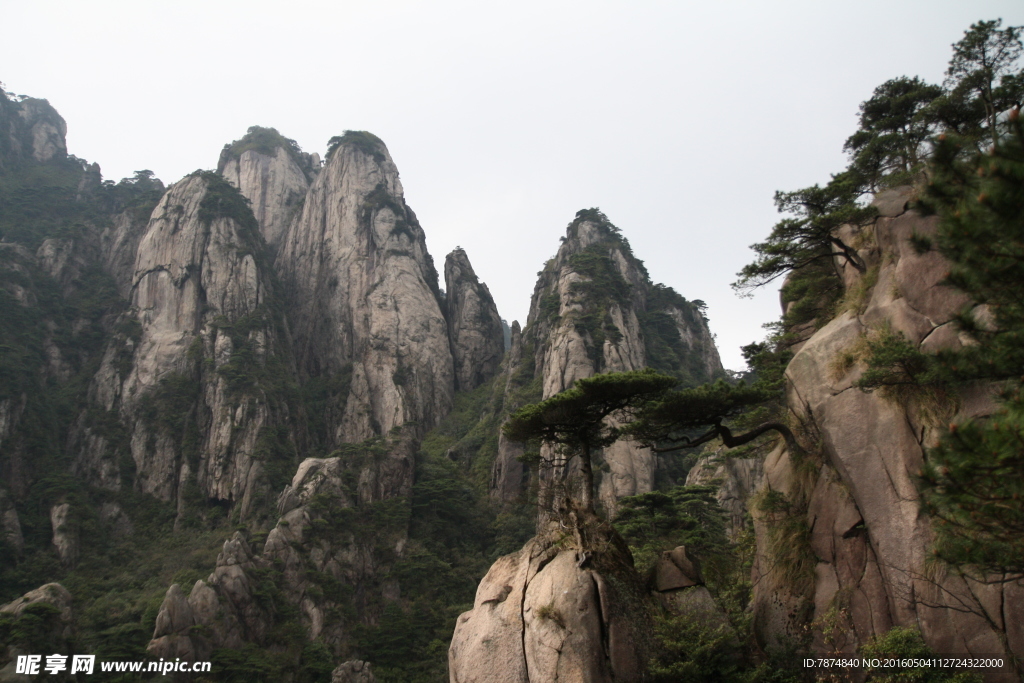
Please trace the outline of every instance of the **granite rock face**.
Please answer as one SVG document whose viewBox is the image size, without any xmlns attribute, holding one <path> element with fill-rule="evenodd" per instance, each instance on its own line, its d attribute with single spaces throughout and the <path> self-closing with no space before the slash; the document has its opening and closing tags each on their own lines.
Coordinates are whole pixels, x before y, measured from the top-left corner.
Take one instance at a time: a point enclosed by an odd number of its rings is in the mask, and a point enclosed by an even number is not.
<svg viewBox="0 0 1024 683">
<path fill-rule="evenodd" d="M 752 495 L 762 486 L 764 463 L 760 457 L 736 458 L 729 457 L 728 449 L 720 448 L 703 453 L 689 472 L 685 482 L 687 486 L 698 485 L 717 485 L 716 499 L 729 516 L 729 532 L 733 535 L 747 527 L 747 504 Z"/>
<path fill-rule="evenodd" d="M 67 128 L 66 122 L 45 99 L 27 98 L 8 99 L 6 95 L 0 94 L 0 169 L 27 160 L 43 163 L 55 159 L 63 159 L 68 155 L 65 139 Z"/>
<path fill-rule="evenodd" d="M 71 505 L 65 502 L 53 506 L 50 511 L 50 517 L 52 532 L 52 543 L 64 565 L 73 565 L 78 558 L 80 539 L 71 518 Z"/>
<path fill-rule="evenodd" d="M 242 516 L 249 516 L 256 498 L 267 494 L 257 445 L 264 431 L 288 423 L 287 407 L 265 392 L 270 374 L 288 365 L 287 350 L 279 332 L 281 326 L 262 238 L 243 198 L 217 175 L 197 172 L 172 186 L 158 203 L 138 243 L 132 277 L 130 309 L 122 317 L 89 393 L 97 408 L 117 414 L 130 428 L 130 454 L 135 464 L 134 488 L 166 500 L 182 500 L 187 488 L 195 484 L 208 498 L 240 504 Z M 92 426 L 83 424 L 77 470 L 99 486 L 118 487 L 117 467 L 106 437 Z M 192 454 L 184 453 L 182 427 L 188 431 Z"/>
<path fill-rule="evenodd" d="M 311 181 L 320 170 L 319 156 L 302 153 L 292 141 L 280 136 L 276 130 L 254 127 L 240 140 L 225 147 L 218 163 L 218 172 L 248 199 L 263 236 L 272 251 L 276 251 L 292 217 L 304 200 Z"/>
<path fill-rule="evenodd" d="M 919 508 L 915 477 L 944 425 L 986 415 L 995 409 L 992 387 L 977 386 L 946 406 L 931 405 L 921 397 L 888 398 L 883 390 L 868 394 L 853 386 L 865 367 L 860 354 L 864 339 L 893 332 L 929 352 L 929 340 L 944 339 L 933 348 L 960 346 L 959 336 L 946 334 L 951 317 L 968 302 L 962 294 L 941 284 L 948 268 L 937 254 L 918 255 L 908 241 L 911 234 L 933 235 L 937 223 L 904 208 L 913 191 L 902 188 L 880 194 L 875 200 L 881 216 L 859 232 L 847 227 L 845 237 L 861 245 L 860 253 L 876 282 L 857 305 L 828 322 L 801 346 L 786 370 L 788 407 L 809 444 L 821 443 L 820 450 L 809 446 L 810 455 L 790 453 L 781 445 L 765 460 L 762 488 L 783 493 L 805 516 L 810 533 L 808 541 L 817 563 L 813 574 L 795 583 L 772 568 L 773 554 L 780 551 L 763 519 L 756 524 L 759 550 L 755 571 L 754 615 L 756 632 L 764 644 L 800 630 L 799 614 L 820 621 L 828 612 L 842 614 L 843 651 L 852 653 L 869 638 L 896 626 L 917 626 L 935 652 L 1003 653 L 1005 643 L 1018 655 L 1024 652 L 1024 637 L 1011 613 L 1022 602 L 1022 588 L 1014 582 L 981 584 L 929 563 L 930 520 Z M 847 287 L 857 284 L 862 274 L 840 267 Z M 821 633 L 816 633 L 816 648 L 826 649 Z"/>
<path fill-rule="evenodd" d="M 473 609 L 459 616 L 449 652 L 449 674 L 451 683 L 537 683 L 554 680 L 587 683 L 643 680 L 647 658 L 645 633 L 649 630 L 647 606 L 633 601 L 622 587 L 639 583 L 631 564 L 618 548 L 599 551 L 560 547 L 552 541 L 557 532 L 553 528 L 539 535 L 518 552 L 498 559 L 478 586 Z"/>
<path fill-rule="evenodd" d="M 393 563 L 401 560 L 407 539 L 405 529 L 390 525 L 370 536 L 352 522 L 373 507 L 411 494 L 415 439 L 398 435 L 362 450 L 352 448 L 342 457 L 305 459 L 278 499 L 278 521 L 266 536 L 262 549 L 253 548 L 240 531 L 224 543 L 215 568 L 206 580 L 196 582 L 187 594 L 177 583 L 168 588 L 147 650 L 152 656 L 202 660 L 216 647 L 240 648 L 246 642 L 274 648 L 271 635 L 277 616 L 259 596 L 272 590 L 279 600 L 298 608 L 300 622 L 310 641 L 317 640 L 339 655 L 346 649 L 354 622 L 349 610 L 355 609 L 359 619 L 376 619 L 381 605 L 397 600 L 401 592 L 397 580 L 386 578 Z M 351 664 L 341 671 L 355 681 L 374 680 L 369 668 Z M 354 596 L 342 605 L 338 596 Z"/>
<path fill-rule="evenodd" d="M 276 264 L 289 293 L 290 318 L 299 370 L 309 378 L 346 378 L 334 395 L 328 418 L 333 443 L 356 442 L 386 433 L 409 422 L 424 432 L 451 409 L 454 391 L 454 372 L 446 322 L 440 306 L 437 273 L 425 246 L 424 235 L 413 212 L 405 206 L 397 169 L 382 142 L 367 133 L 349 133 L 337 143 L 283 237 Z"/>
<path fill-rule="evenodd" d="M 487 286 L 479 281 L 464 250 L 457 248 L 446 257 L 444 270 L 447 314 L 457 390 L 469 391 L 482 384 L 498 373 L 504 352 L 504 334 L 500 317 Z"/>
<path fill-rule="evenodd" d="M 539 391 L 526 395 L 533 400 L 546 399 L 572 386 L 575 381 L 598 373 L 630 371 L 649 367 L 676 374 L 689 383 L 702 383 L 723 375 L 720 359 L 699 302 L 689 302 L 667 287 L 654 284 L 617 229 L 599 210 L 584 210 L 571 223 L 555 257 L 542 269 L 533 294 L 527 328 L 519 335 L 513 334 L 512 346 L 505 364 L 508 377 L 506 408 L 511 411 L 521 406 L 513 397 L 523 395 L 523 389 L 533 381 Z M 651 451 L 621 440 L 600 453 L 596 468 L 603 471 L 598 484 L 598 499 L 606 511 L 613 514 L 618 498 L 652 491 L 657 463 Z M 518 493 L 517 445 L 502 441 L 494 466 L 492 495 L 500 500 L 512 500 Z"/>
</svg>

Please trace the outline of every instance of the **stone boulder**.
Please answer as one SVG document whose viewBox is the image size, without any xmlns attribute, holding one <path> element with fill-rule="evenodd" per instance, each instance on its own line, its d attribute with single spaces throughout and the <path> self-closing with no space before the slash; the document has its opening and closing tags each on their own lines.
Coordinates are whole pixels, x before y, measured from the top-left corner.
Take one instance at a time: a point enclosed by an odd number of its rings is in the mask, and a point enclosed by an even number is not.
<svg viewBox="0 0 1024 683">
<path fill-rule="evenodd" d="M 473 609 L 459 616 L 449 652 L 450 683 L 536 683 L 556 680 L 577 683 L 601 683 L 642 680 L 646 667 L 650 606 L 636 597 L 643 592 L 627 551 L 617 546 L 606 532 L 605 543 L 558 544 L 557 523 L 518 552 L 497 559 L 478 587 Z"/>
<path fill-rule="evenodd" d="M 655 565 L 653 577 L 655 591 L 663 592 L 704 584 L 699 562 L 695 557 L 688 557 L 685 546 L 679 546 L 673 550 L 663 552 Z"/>
<path fill-rule="evenodd" d="M 797 425 L 808 452 L 791 453 L 782 444 L 765 459 L 761 490 L 785 495 L 790 513 L 806 524 L 807 535 L 789 538 L 788 546 L 806 542 L 806 547 L 781 547 L 767 515 L 754 514 L 758 548 L 754 569 L 753 611 L 755 634 L 763 647 L 806 634 L 809 623 L 815 651 L 855 653 L 859 645 L 897 625 L 919 627 L 928 645 L 937 653 L 1002 653 L 1005 649 L 1024 654 L 1024 636 L 1007 616 L 1007 606 L 1018 604 L 1021 588 L 1013 582 L 978 583 L 936 565 L 930 557 L 931 521 L 921 509 L 916 479 L 929 450 L 947 424 L 992 413 L 992 386 L 965 387 L 956 399 L 943 402 L 922 392 L 861 391 L 856 385 L 863 372 L 866 342 L 885 334 L 897 334 L 926 353 L 958 348 L 969 342 L 950 322 L 969 302 L 963 294 L 944 284 L 949 265 L 935 251 L 919 255 L 909 241 L 912 235 L 934 235 L 938 222 L 906 208 L 914 190 L 898 188 L 878 194 L 874 203 L 880 214 L 870 226 L 840 228 L 842 236 L 862 246 L 857 249 L 869 267 L 865 274 L 837 263 L 850 299 L 842 312 L 815 331 L 796 351 L 786 370 L 786 401 L 792 423 Z M 799 569 L 787 573 L 772 554 L 794 551 L 800 560 Z M 975 314 L 984 325 L 988 311 L 979 308 Z"/>
</svg>

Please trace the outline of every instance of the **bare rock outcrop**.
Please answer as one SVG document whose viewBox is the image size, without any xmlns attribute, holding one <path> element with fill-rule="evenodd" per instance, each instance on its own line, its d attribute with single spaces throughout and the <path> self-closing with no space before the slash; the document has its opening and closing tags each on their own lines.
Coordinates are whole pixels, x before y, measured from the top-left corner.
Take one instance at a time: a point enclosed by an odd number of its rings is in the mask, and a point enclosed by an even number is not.
<svg viewBox="0 0 1024 683">
<path fill-rule="evenodd" d="M 649 606 L 639 596 L 643 593 L 627 552 L 606 535 L 600 544 L 557 544 L 558 528 L 557 522 L 516 553 L 497 559 L 478 587 L 473 609 L 459 616 L 449 652 L 449 674 L 451 683 L 537 683 L 556 680 L 586 683 L 636 681 L 643 680 L 647 658 Z"/>
<path fill-rule="evenodd" d="M 327 417 L 333 443 L 354 442 L 389 433 L 394 428 L 413 422 L 423 432 L 451 410 L 454 390 L 454 374 L 446 323 L 440 307 L 436 271 L 427 251 L 423 233 L 413 212 L 405 205 L 397 169 L 382 141 L 367 133 L 350 132 L 335 141 L 325 165 L 310 188 L 300 213 L 289 223 L 275 262 L 291 297 L 289 309 L 300 373 L 311 378 L 340 378 Z"/>
<path fill-rule="evenodd" d="M 253 126 L 243 138 L 225 147 L 218 162 L 218 172 L 248 199 L 263 236 L 272 251 L 276 251 L 290 220 L 304 200 L 311 181 L 321 169 L 318 156 L 302 153 L 295 142 L 283 137 L 274 129 Z"/>
<path fill-rule="evenodd" d="M 370 663 L 359 660 L 349 660 L 341 664 L 332 671 L 332 676 L 331 683 L 376 683 L 377 679 L 373 673 Z"/>
<path fill-rule="evenodd" d="M 70 503 L 65 502 L 52 506 L 50 513 L 50 517 L 52 532 L 52 544 L 64 565 L 73 565 L 78 558 L 80 539 L 74 522 L 70 519 L 72 511 Z"/>
<path fill-rule="evenodd" d="M 446 293 L 447 318 L 455 373 L 456 389 L 466 391 L 476 388 L 498 373 L 504 352 L 504 333 L 500 317 L 486 284 L 479 281 L 464 250 L 457 248 L 446 257 L 444 270 Z"/>
<path fill-rule="evenodd" d="M 72 596 L 60 583 L 48 583 L 25 594 L 21 597 L 0 607 L 0 613 L 17 616 L 23 613 L 28 606 L 37 603 L 45 603 L 51 605 L 57 609 L 62 622 L 69 624 L 72 620 Z"/>
<path fill-rule="evenodd" d="M 250 642 L 273 649 L 276 645 L 270 638 L 277 614 L 262 596 L 273 594 L 277 603 L 295 606 L 308 639 L 325 643 L 336 655 L 344 652 L 354 624 L 349 614 L 358 613 L 361 619 L 373 619 L 375 606 L 397 599 L 401 589 L 396 581 L 386 578 L 390 565 L 402 557 L 407 538 L 405 525 L 377 525 L 370 531 L 367 510 L 401 501 L 411 493 L 415 439 L 398 433 L 387 439 L 345 448 L 343 456 L 305 459 L 278 499 L 279 520 L 266 536 L 261 550 L 254 548 L 240 531 L 225 543 L 213 571 L 205 581 L 197 581 L 186 596 L 185 588 L 172 584 L 162 603 L 148 651 L 152 656 L 202 660 L 216 647 L 237 648 Z M 361 669 L 352 664 L 347 671 L 354 681 L 374 680 L 367 665 Z"/>
<path fill-rule="evenodd" d="M 45 99 L 27 98 L 10 98 L 4 93 L 0 91 L 0 169 L 25 161 L 44 163 L 56 158 L 61 159 L 67 156 L 66 140 L 67 126 L 65 121 Z"/>
<path fill-rule="evenodd" d="M 747 527 L 747 505 L 750 498 L 761 486 L 764 469 L 764 461 L 758 457 L 736 458 L 730 457 L 728 449 L 721 448 L 705 452 L 690 470 L 685 481 L 686 486 L 699 485 L 717 485 L 716 498 L 719 504 L 729 515 L 729 532 L 733 534 Z"/>
<path fill-rule="evenodd" d="M 764 644 L 799 630 L 801 621 L 820 624 L 839 615 L 833 639 L 846 653 L 893 626 L 917 626 L 933 651 L 949 653 L 1024 653 L 1024 637 L 1005 607 L 1022 603 L 1022 587 L 1013 581 L 980 584 L 929 562 L 930 520 L 920 509 L 915 479 L 942 426 L 994 411 L 991 389 L 975 387 L 956 400 L 944 403 L 910 393 L 897 397 L 880 390 L 869 394 L 854 386 L 864 368 L 862 357 L 865 339 L 895 333 L 928 352 L 928 341 L 946 333 L 952 316 L 968 302 L 964 295 L 942 284 L 948 268 L 936 254 L 918 255 L 908 242 L 911 234 L 933 235 L 937 221 L 905 209 L 912 190 L 903 188 L 880 194 L 875 202 L 881 216 L 860 231 L 846 227 L 845 238 L 858 245 L 869 270 L 864 274 L 842 269 L 849 296 L 846 310 L 818 330 L 799 349 L 786 370 L 788 407 L 811 445 L 807 454 L 793 454 L 780 445 L 765 461 L 762 490 L 785 494 L 791 513 L 803 518 L 809 531 L 804 548 L 782 540 L 763 516 L 756 524 L 759 551 L 755 569 L 754 615 L 756 632 Z M 780 569 L 779 556 L 799 557 L 801 552 L 817 561 L 814 568 L 789 573 Z M 958 346 L 961 342 L 956 334 L 946 336 L 941 346 Z M 865 276 L 876 280 L 874 286 L 856 287 Z M 825 648 L 821 633 L 816 632 L 816 647 Z M 858 300 L 850 300 L 850 291 L 863 293 Z"/>
<path fill-rule="evenodd" d="M 269 275 L 264 242 L 243 197 L 216 174 L 198 172 L 171 186 L 157 205 L 138 244 L 131 290 L 131 307 L 119 322 L 89 393 L 95 408 L 115 414 L 129 426 L 130 453 L 135 465 L 134 488 L 166 500 L 178 500 L 181 509 L 187 487 L 195 486 L 209 498 L 241 504 L 241 514 L 248 517 L 257 498 L 266 495 L 261 458 L 256 449 L 264 431 L 288 422 L 287 407 L 267 395 L 267 384 L 287 366 L 287 351 Z M 93 424 L 82 423 L 78 438 L 77 471 L 97 485 L 115 488 L 120 484 L 109 438 Z"/>
</svg>

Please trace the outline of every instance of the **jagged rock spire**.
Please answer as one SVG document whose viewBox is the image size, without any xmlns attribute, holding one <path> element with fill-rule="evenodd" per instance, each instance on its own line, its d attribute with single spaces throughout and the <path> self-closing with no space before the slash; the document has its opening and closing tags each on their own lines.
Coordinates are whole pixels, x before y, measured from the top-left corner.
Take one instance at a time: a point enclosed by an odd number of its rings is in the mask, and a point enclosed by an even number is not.
<svg viewBox="0 0 1024 683">
<path fill-rule="evenodd" d="M 465 391 L 472 390 L 497 374 L 504 352 L 504 338 L 502 324 L 492 297 L 486 285 L 479 281 L 464 250 L 456 247 L 446 258 L 444 271 L 447 297 L 446 303 L 451 347 L 455 369 L 456 388 Z"/>
</svg>

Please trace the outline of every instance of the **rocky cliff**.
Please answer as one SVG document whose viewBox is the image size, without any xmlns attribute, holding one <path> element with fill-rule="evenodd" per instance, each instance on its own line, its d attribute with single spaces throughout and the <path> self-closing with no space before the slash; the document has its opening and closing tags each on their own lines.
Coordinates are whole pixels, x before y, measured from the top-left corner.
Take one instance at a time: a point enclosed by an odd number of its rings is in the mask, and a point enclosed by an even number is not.
<svg viewBox="0 0 1024 683">
<path fill-rule="evenodd" d="M 303 460 L 290 485 L 281 493 L 277 503 L 278 522 L 261 541 L 262 548 L 252 546 L 239 531 L 225 543 L 211 575 L 188 586 L 171 585 L 163 600 L 148 650 L 153 656 L 205 659 L 217 648 L 237 649 L 248 643 L 268 648 L 287 660 L 295 639 L 284 642 L 273 635 L 296 616 L 306 640 L 323 643 L 333 655 L 350 649 L 352 632 L 361 623 L 378 619 L 384 605 L 396 603 L 401 593 L 399 582 L 388 576 L 390 567 L 402 556 L 407 540 L 404 518 L 391 525 L 373 524 L 373 514 L 402 505 L 401 499 L 411 492 L 414 442 L 406 437 L 347 449 L 341 457 Z"/>
<path fill-rule="evenodd" d="M 272 251 L 276 252 L 289 222 L 304 201 L 311 182 L 319 172 L 321 163 L 318 155 L 303 153 L 295 142 L 282 136 L 274 129 L 253 126 L 241 140 L 224 146 L 216 170 L 248 199 L 263 236 Z"/>
<path fill-rule="evenodd" d="M 632 253 L 628 242 L 603 214 L 594 209 L 581 211 L 570 225 L 558 251 L 538 275 L 526 328 L 520 335 L 514 331 L 507 367 L 509 381 L 507 407 L 513 411 L 522 401 L 513 395 L 530 382 L 536 383 L 540 394 L 530 400 L 548 398 L 570 387 L 575 380 L 604 372 L 620 372 L 650 367 L 679 377 L 685 384 L 698 384 L 723 375 L 722 365 L 699 302 L 689 302 L 668 287 L 652 283 L 642 263 Z M 657 461 L 650 451 L 621 440 L 600 455 L 599 500 L 606 510 L 613 511 L 619 498 L 653 490 Z M 521 492 L 517 488 L 521 470 L 516 461 L 520 446 L 502 440 L 491 480 L 498 497 L 508 501 Z"/>
<path fill-rule="evenodd" d="M 620 538 L 605 525 L 593 521 L 578 528 L 574 540 L 568 542 L 556 521 L 544 529 L 519 552 L 499 558 L 480 583 L 472 611 L 460 615 L 449 651 L 449 670 L 451 683 L 568 681 L 590 683 L 643 680 L 650 638 L 646 599 L 637 588 L 640 584 L 628 552 Z"/>
<path fill-rule="evenodd" d="M 523 447 L 506 442 L 498 430 L 507 412 L 597 372 L 653 366 L 695 383 L 722 371 L 700 305 L 652 283 L 626 242 L 598 211 L 581 212 L 537 288 L 525 332 L 513 323 L 507 359 L 503 324 L 490 295 L 461 248 L 448 255 L 443 293 L 417 217 L 405 203 L 396 167 L 385 145 L 371 134 L 351 131 L 332 140 L 324 164 L 272 129 L 256 127 L 222 151 L 217 172 L 198 171 L 166 188 L 146 170 L 118 183 L 104 182 L 98 167 L 66 155 L 63 120 L 43 102 L 2 97 L 0 106 L 0 315 L 0 584 L 5 602 L 73 573 L 73 595 L 105 595 L 91 609 L 68 616 L 77 641 L 53 641 L 62 651 L 85 643 L 105 656 L 211 658 L 229 667 L 240 648 L 265 678 L 332 675 L 335 680 L 372 680 L 367 659 L 387 675 L 442 676 L 453 605 L 468 603 L 475 583 L 495 557 L 518 549 L 535 530 L 528 472 L 516 458 Z M 543 535 L 514 557 L 531 572 L 519 586 L 528 599 L 526 658 L 541 671 L 587 670 L 594 676 L 635 676 L 644 658 L 641 621 L 620 615 L 637 611 L 629 560 L 610 534 L 569 547 Z M 652 488 L 656 466 L 649 452 L 608 449 L 601 495 L 608 510 L 622 496 Z M 585 625 L 563 658 L 543 653 L 560 639 L 573 609 Z M 0 635 L 23 635 L 20 613 L 0 618 Z"/>
<path fill-rule="evenodd" d="M 10 98 L 0 94 L 0 169 L 9 168 L 20 162 L 31 159 L 37 162 L 47 162 L 55 158 L 63 158 L 68 154 L 65 139 L 67 128 L 66 122 L 46 100 L 23 97 Z"/>
<path fill-rule="evenodd" d="M 994 408 L 990 387 L 980 386 L 943 400 L 922 391 L 867 393 L 853 386 L 864 370 L 865 340 L 897 334 L 926 352 L 958 347 L 965 342 L 950 320 L 967 302 L 966 297 L 942 283 L 948 268 L 936 253 L 918 254 L 908 241 L 912 234 L 929 235 L 935 232 L 937 218 L 925 218 L 906 208 L 914 191 L 904 188 L 882 192 L 875 200 L 880 216 L 864 229 L 844 228 L 843 240 L 855 244 L 868 269 L 841 268 L 846 292 L 839 314 L 799 345 L 786 371 L 788 409 L 801 430 L 807 453 L 792 453 L 780 446 L 765 460 L 757 527 L 759 555 L 755 568 L 754 627 L 764 645 L 795 635 L 811 622 L 817 649 L 852 653 L 872 636 L 899 625 L 919 628 L 934 652 L 1024 653 L 1020 586 L 1012 582 L 981 584 L 928 560 L 931 521 L 920 511 L 915 478 L 941 426 L 988 414 Z M 770 494 L 777 505 L 763 505 Z M 787 535 L 786 529 L 807 531 Z"/>
<path fill-rule="evenodd" d="M 326 419 L 330 443 L 354 442 L 389 433 L 393 428 L 411 424 L 423 434 L 451 409 L 454 390 L 454 371 L 447 326 L 441 307 L 437 273 L 425 246 L 424 235 L 413 212 L 405 205 L 398 172 L 383 142 L 368 133 L 350 132 L 335 140 L 322 171 L 313 183 L 301 208 L 284 234 L 276 264 L 286 288 L 299 371 L 307 378 L 317 378 L 333 387 Z"/>
<path fill-rule="evenodd" d="M 446 257 L 444 271 L 446 291 L 446 305 L 457 390 L 471 391 L 497 374 L 504 354 L 504 333 L 501 320 L 487 286 L 479 281 L 464 250 L 457 248 Z"/>
<path fill-rule="evenodd" d="M 289 362 L 278 292 L 273 287 L 264 243 L 251 211 L 239 193 L 214 173 L 196 173 L 171 187 L 157 205 L 138 244 L 132 279 L 130 309 L 122 315 L 90 392 L 97 409 L 118 416 L 128 426 L 128 447 L 134 468 L 133 487 L 166 500 L 176 500 L 182 513 L 192 489 L 206 498 L 239 504 L 243 518 L 253 512 L 253 496 L 267 494 L 267 469 L 294 461 L 294 442 L 277 432 L 289 424 L 289 407 L 281 401 L 275 385 L 288 370 Z M 88 411 L 81 419 L 81 450 L 75 470 L 97 486 L 116 489 L 120 483 L 120 467 L 110 438 L 90 423 Z"/>
</svg>

